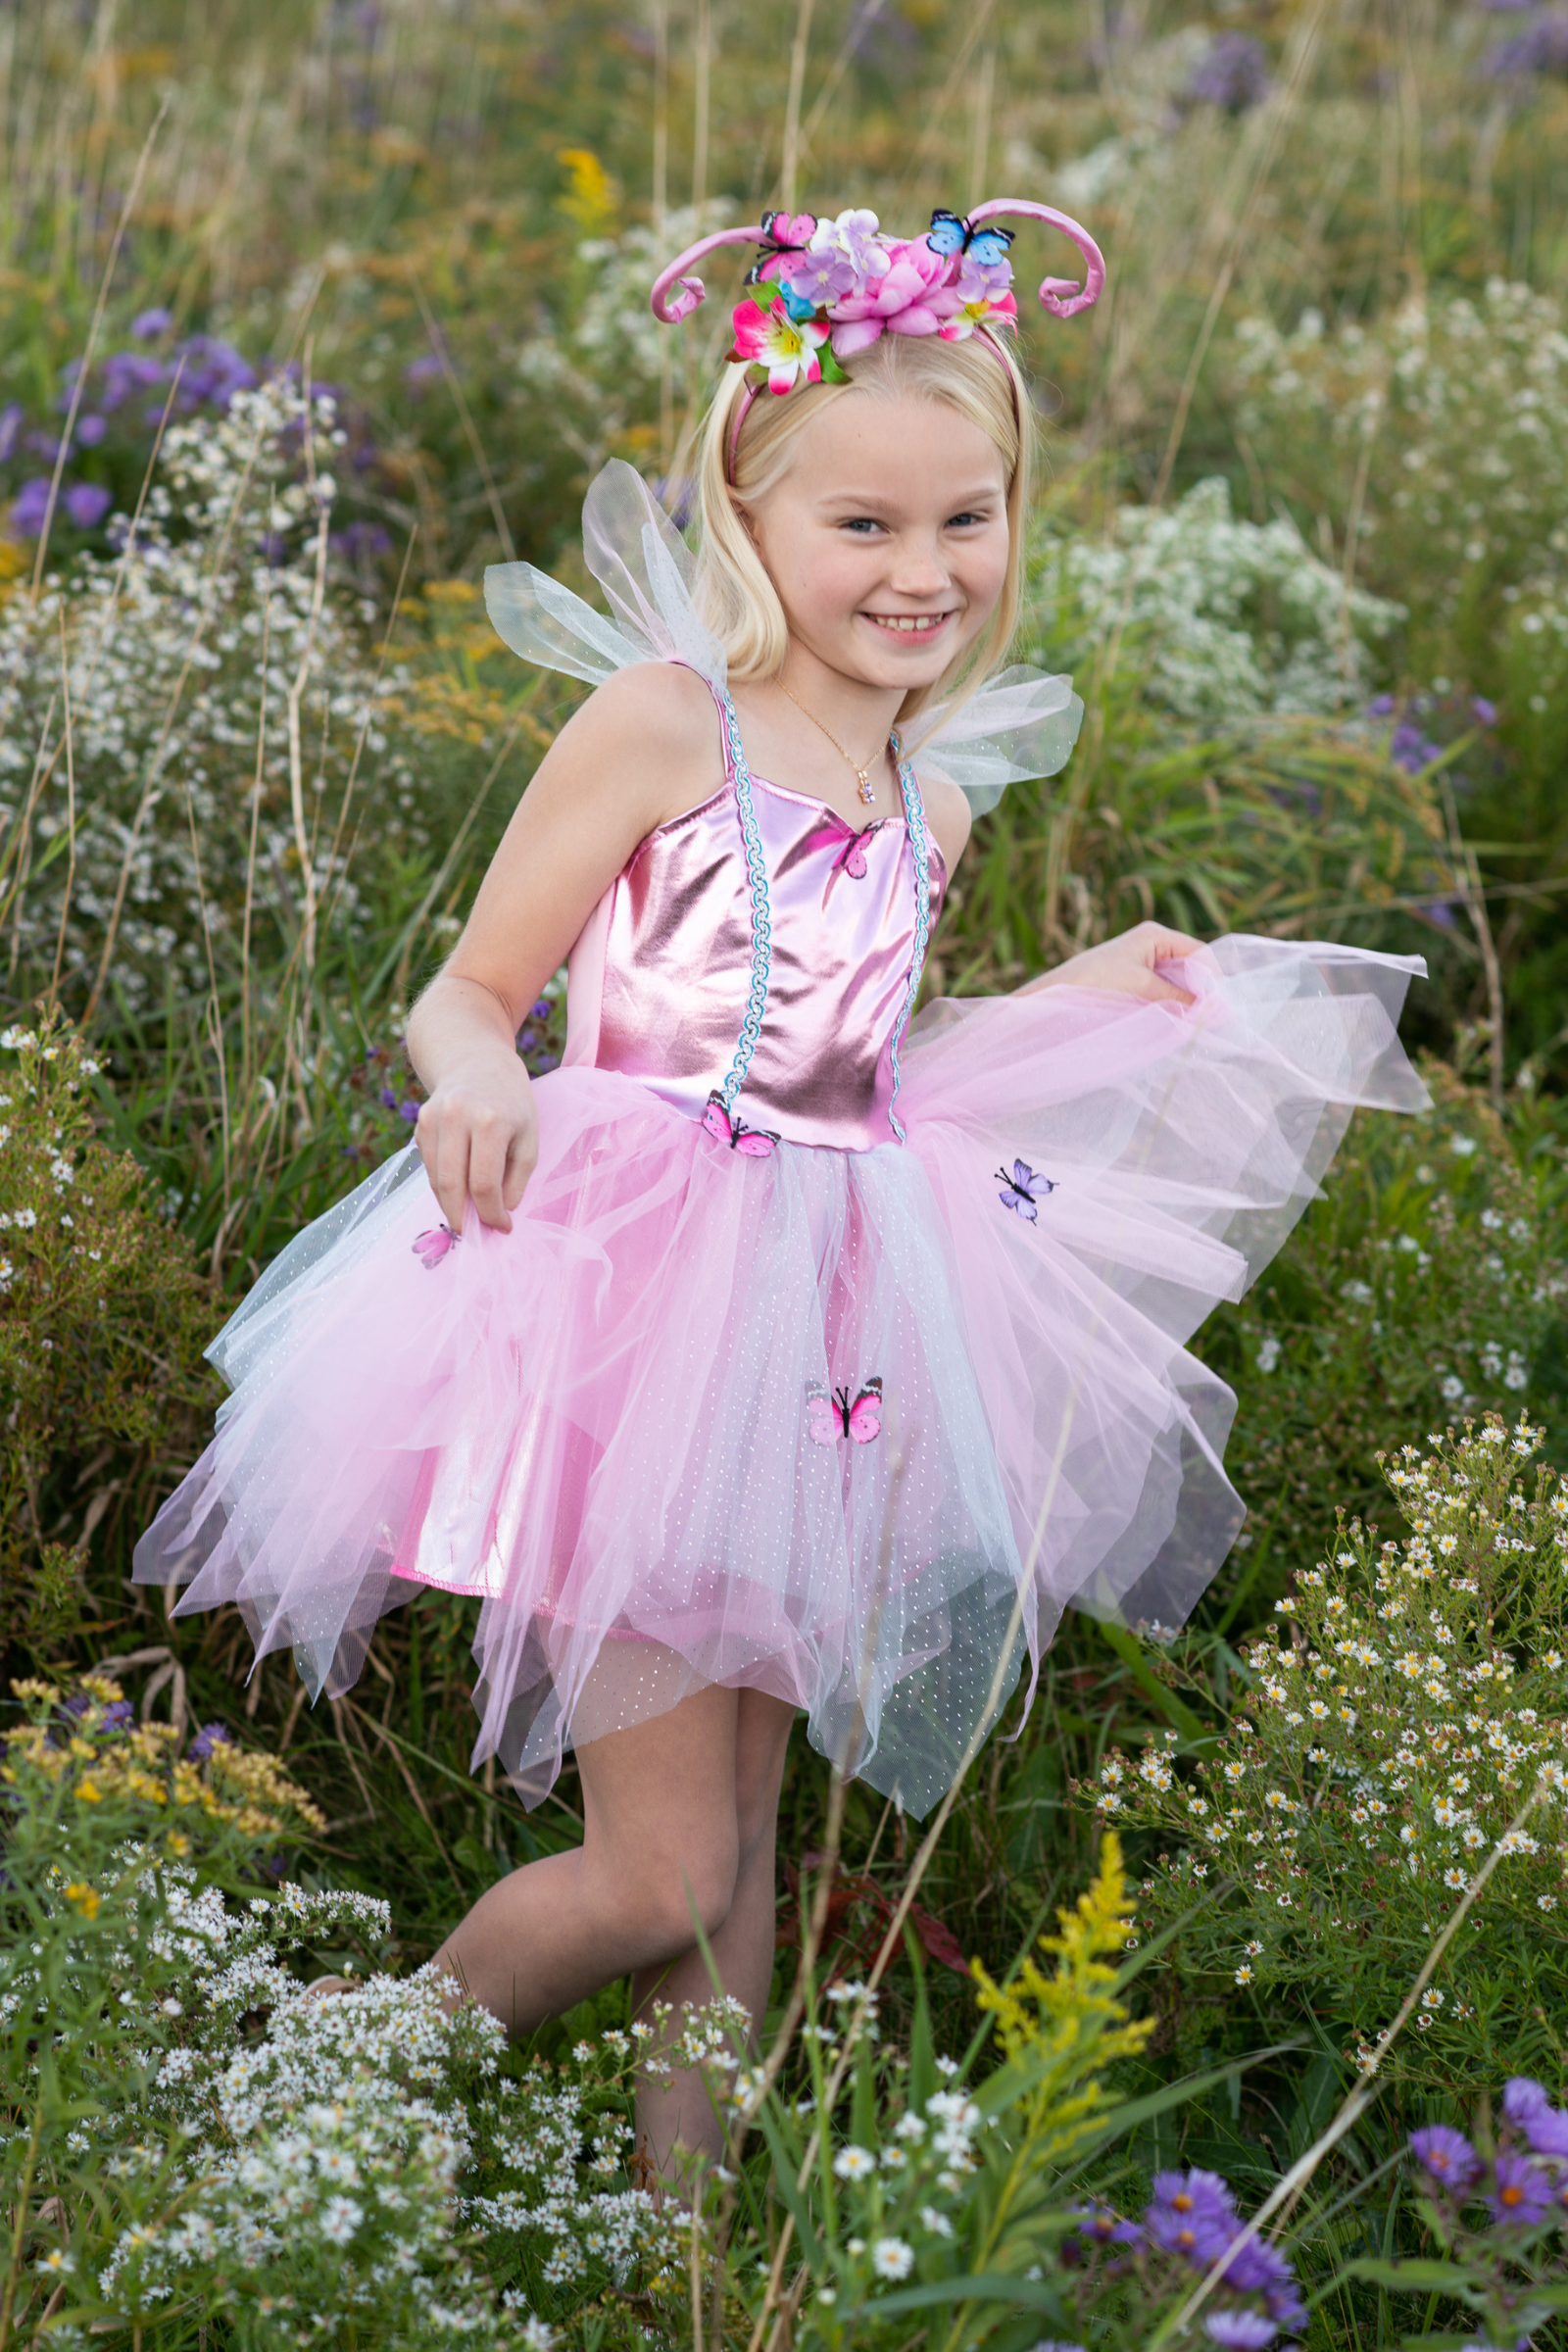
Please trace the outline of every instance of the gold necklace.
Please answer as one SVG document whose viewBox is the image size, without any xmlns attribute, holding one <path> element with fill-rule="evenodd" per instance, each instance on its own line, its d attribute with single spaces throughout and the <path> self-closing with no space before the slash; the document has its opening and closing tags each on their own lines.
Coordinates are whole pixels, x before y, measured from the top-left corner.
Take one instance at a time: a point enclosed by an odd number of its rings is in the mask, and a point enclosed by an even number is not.
<svg viewBox="0 0 1568 2352">
<path fill-rule="evenodd" d="M 858 765 L 849 752 L 827 726 L 803 703 L 795 696 L 782 679 L 774 680 L 786 695 L 824 735 L 851 766 L 857 777 L 860 800 L 868 807 L 875 807 L 877 790 L 870 780 L 870 767 L 886 746 L 882 746 L 864 767 Z"/>
</svg>

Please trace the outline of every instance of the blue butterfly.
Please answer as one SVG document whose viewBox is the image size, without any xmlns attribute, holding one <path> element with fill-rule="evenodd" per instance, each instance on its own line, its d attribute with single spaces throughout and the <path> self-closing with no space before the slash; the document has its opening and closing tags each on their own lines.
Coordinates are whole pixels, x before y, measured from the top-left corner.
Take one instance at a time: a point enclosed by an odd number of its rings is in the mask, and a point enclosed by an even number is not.
<svg viewBox="0 0 1568 2352">
<path fill-rule="evenodd" d="M 951 211 L 938 209 L 933 211 L 931 226 L 926 242 L 938 255 L 970 254 L 981 266 L 992 266 L 1004 261 L 1013 238 L 1013 231 L 989 223 L 977 227 Z"/>
<path fill-rule="evenodd" d="M 1005 1189 L 997 1196 L 1003 1206 L 1011 1209 L 1028 1222 L 1035 1223 L 1038 1219 L 1038 1200 L 1047 1197 L 1057 1188 L 1055 1181 L 1037 1173 L 1021 1159 L 1014 1159 L 1011 1179 L 1003 1168 L 996 1171 L 997 1179 Z"/>
</svg>

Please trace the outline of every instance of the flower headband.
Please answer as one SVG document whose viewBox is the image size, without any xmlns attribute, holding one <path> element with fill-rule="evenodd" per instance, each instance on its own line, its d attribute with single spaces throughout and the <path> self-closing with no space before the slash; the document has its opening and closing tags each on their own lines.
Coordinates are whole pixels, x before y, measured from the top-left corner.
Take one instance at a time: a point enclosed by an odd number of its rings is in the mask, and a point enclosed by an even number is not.
<svg viewBox="0 0 1568 2352">
<path fill-rule="evenodd" d="M 1073 220 L 1048 206 L 1019 200 L 994 200 L 979 206 L 966 218 L 938 209 L 926 236 L 903 241 L 882 234 L 874 212 L 851 209 L 830 220 L 769 211 L 759 225 L 729 228 L 698 242 L 662 270 L 652 289 L 651 308 L 661 322 L 673 324 L 689 317 L 706 297 L 703 280 L 680 272 L 719 246 L 756 242 L 761 250 L 746 283 L 775 290 L 766 305 L 747 298 L 734 309 L 731 359 L 757 369 L 736 414 L 729 453 L 731 471 L 741 423 L 763 379 L 772 394 L 785 395 L 800 382 L 848 381 L 841 363 L 875 342 L 884 332 L 956 340 L 1017 325 L 1008 252 L 1014 232 L 989 223 L 1004 213 L 1039 219 L 1063 231 L 1085 259 L 1085 282 L 1047 277 L 1038 291 L 1043 308 L 1062 319 L 1092 306 L 1104 286 L 1104 262 L 1093 238 Z"/>
</svg>

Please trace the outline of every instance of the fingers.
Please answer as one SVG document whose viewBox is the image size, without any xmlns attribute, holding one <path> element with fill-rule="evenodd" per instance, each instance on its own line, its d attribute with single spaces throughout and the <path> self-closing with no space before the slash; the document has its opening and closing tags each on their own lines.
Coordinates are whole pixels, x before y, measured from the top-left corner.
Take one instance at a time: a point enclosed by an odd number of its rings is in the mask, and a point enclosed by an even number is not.
<svg viewBox="0 0 1568 2352">
<path fill-rule="evenodd" d="M 531 1119 L 512 1117 L 485 1101 L 474 1102 L 458 1095 L 445 1099 L 438 1094 L 422 1105 L 415 1133 L 425 1170 L 448 1227 L 461 1234 L 470 1198 L 483 1225 L 507 1233 L 512 1229 L 511 1211 L 517 1206 L 537 1159 L 537 1140 Z"/>
</svg>

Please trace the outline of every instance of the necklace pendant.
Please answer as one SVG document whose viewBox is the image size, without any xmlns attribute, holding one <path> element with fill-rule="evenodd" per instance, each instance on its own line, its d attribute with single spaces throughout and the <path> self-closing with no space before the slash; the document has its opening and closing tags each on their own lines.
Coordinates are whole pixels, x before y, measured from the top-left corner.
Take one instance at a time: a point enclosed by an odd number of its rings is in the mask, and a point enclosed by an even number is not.
<svg viewBox="0 0 1568 2352">
<path fill-rule="evenodd" d="M 857 769 L 859 798 L 866 807 L 874 807 L 876 800 L 876 790 L 870 780 L 869 769 Z"/>
</svg>

